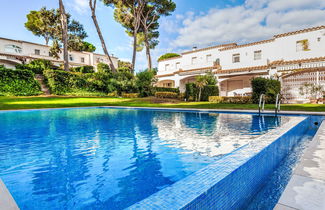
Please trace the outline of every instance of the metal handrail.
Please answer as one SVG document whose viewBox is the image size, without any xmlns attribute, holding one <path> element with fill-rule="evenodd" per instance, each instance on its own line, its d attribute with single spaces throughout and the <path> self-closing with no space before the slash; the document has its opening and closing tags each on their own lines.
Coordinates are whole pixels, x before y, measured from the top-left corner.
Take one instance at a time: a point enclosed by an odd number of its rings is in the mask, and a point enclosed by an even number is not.
<svg viewBox="0 0 325 210">
<path fill-rule="evenodd" d="M 281 99 L 281 95 L 279 94 L 278 93 L 276 97 L 275 108 L 275 114 L 276 116 L 279 111 L 280 113 Z"/>
<path fill-rule="evenodd" d="M 259 116 L 261 113 L 261 109 L 262 107 L 262 112 L 264 112 L 265 102 L 265 94 L 261 94 L 259 100 Z"/>
</svg>

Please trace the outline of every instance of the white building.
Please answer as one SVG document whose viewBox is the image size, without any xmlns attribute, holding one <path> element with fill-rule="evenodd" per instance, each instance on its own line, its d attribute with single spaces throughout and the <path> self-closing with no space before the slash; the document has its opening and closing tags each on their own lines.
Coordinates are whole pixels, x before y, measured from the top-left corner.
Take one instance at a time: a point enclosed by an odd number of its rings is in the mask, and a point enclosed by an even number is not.
<svg viewBox="0 0 325 210">
<path fill-rule="evenodd" d="M 221 96 L 249 95 L 252 92 L 250 82 L 251 79 L 258 76 L 267 77 L 279 77 L 283 84 L 283 93 L 289 100 L 299 98 L 298 93 L 298 86 L 307 81 L 319 84 L 325 84 L 325 73 L 323 77 L 325 69 L 325 26 L 321 26 L 275 35 L 270 39 L 247 44 L 239 45 L 235 43 L 219 45 L 200 49 L 193 48 L 193 51 L 184 52 L 178 57 L 163 60 L 158 63 L 158 86 L 165 87 L 179 87 L 181 91 L 185 91 L 185 84 L 194 81 L 196 76 L 204 74 L 209 71 L 213 72 L 217 77 Z"/>
<path fill-rule="evenodd" d="M 60 66 L 59 65 L 63 64 L 63 53 L 59 54 L 60 58 L 56 59 L 49 55 L 50 46 L 29 42 L 26 41 L 14 40 L 0 37 L 0 65 L 4 65 L 8 68 L 15 68 L 16 64 L 28 63 L 32 60 L 39 59 L 44 59 L 52 61 L 54 65 Z M 89 65 L 96 68 L 97 64 L 101 62 L 109 64 L 108 58 L 104 55 L 95 53 L 88 52 L 84 52 L 70 51 L 69 54 L 69 64 L 73 67 Z M 113 64 L 117 69 L 118 66 L 118 58 L 111 56 Z"/>
</svg>

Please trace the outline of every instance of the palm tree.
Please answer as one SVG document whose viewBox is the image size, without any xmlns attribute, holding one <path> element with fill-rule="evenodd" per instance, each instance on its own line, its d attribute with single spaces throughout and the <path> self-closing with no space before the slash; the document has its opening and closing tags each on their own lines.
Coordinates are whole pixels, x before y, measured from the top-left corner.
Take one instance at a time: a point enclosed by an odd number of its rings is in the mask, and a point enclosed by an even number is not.
<svg viewBox="0 0 325 210">
<path fill-rule="evenodd" d="M 207 85 L 208 82 L 206 76 L 202 75 L 196 77 L 196 81 L 195 83 L 196 85 L 199 89 L 199 94 L 197 100 L 198 101 L 202 100 L 201 99 L 201 94 L 203 87 Z"/>
</svg>

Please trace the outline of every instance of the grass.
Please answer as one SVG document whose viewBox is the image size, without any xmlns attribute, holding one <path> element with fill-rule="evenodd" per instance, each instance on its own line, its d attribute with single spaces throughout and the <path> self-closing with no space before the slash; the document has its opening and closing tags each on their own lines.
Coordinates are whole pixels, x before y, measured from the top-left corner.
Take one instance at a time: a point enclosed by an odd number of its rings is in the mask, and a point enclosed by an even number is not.
<svg viewBox="0 0 325 210">
<path fill-rule="evenodd" d="M 158 101 L 152 98 L 140 98 L 134 99 L 120 98 L 98 97 L 41 97 L 0 97 L 0 110 L 32 109 L 47 108 L 81 107 L 96 106 L 118 106 L 141 107 L 154 107 L 177 108 L 189 108 L 212 109 L 236 109 L 241 110 L 245 109 L 250 110 L 257 110 L 258 106 L 255 104 L 218 104 L 207 102 L 198 102 L 162 101 Z M 325 112 L 325 105 L 321 104 L 283 104 L 281 107 L 282 110 L 293 111 L 310 111 Z M 268 104 L 264 106 L 267 109 L 273 110 L 275 105 Z"/>
</svg>

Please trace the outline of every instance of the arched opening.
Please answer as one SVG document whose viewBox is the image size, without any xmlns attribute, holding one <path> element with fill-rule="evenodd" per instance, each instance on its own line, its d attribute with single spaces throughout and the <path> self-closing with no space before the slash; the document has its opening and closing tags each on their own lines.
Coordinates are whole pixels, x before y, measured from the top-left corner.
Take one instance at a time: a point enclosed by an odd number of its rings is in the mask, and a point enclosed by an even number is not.
<svg viewBox="0 0 325 210">
<path fill-rule="evenodd" d="M 0 59 L 0 65 L 4 65 L 7 69 L 8 68 L 14 69 L 17 64 L 21 64 L 22 62 L 18 60 L 14 60 Z"/>
<path fill-rule="evenodd" d="M 162 80 L 158 82 L 157 82 L 156 86 L 159 87 L 171 88 L 175 88 L 175 81 L 171 80 Z"/>
<path fill-rule="evenodd" d="M 248 96 L 252 94 L 251 81 L 257 75 L 253 76 L 254 75 L 249 76 L 245 75 L 246 76 L 238 76 L 225 79 L 224 80 L 220 79 L 219 82 L 220 92 L 220 96 Z"/>
<path fill-rule="evenodd" d="M 190 76 L 185 78 L 184 78 L 180 80 L 180 86 L 179 88 L 181 92 L 185 92 L 186 88 L 186 84 L 190 83 L 194 83 L 196 80 L 196 76 Z"/>
</svg>

